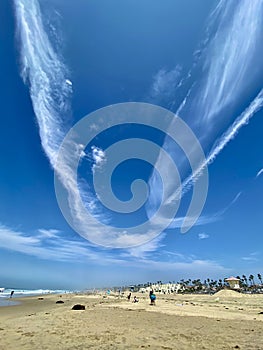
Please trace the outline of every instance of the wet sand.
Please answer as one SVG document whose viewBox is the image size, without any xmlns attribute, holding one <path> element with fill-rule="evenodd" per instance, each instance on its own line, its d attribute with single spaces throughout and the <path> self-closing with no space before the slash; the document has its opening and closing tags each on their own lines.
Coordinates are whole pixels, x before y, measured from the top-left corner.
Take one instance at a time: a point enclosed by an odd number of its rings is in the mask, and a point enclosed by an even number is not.
<svg viewBox="0 0 263 350">
<path fill-rule="evenodd" d="M 194 349 L 236 349 L 263 350 L 263 295 L 242 295 L 229 291 L 223 291 L 212 296 L 194 295 L 177 295 L 157 296 L 156 306 L 150 306 L 148 296 L 136 294 L 139 298 L 139 303 L 128 302 L 125 297 L 99 295 L 95 296 L 69 294 L 60 296 L 56 295 L 46 295 L 42 297 L 30 297 L 21 299 L 22 304 L 14 306 L 0 308 L 0 350 L 13 349 L 107 349 Z M 70 310 L 74 304 L 85 304 L 86 310 Z M 64 301 L 64 303 L 56 304 L 58 300 Z"/>
</svg>

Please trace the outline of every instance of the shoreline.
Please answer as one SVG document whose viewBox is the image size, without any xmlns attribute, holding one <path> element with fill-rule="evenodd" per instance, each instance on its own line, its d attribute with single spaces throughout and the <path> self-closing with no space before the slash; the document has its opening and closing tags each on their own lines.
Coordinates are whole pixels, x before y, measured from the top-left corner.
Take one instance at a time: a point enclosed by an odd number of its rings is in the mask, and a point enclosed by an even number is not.
<svg viewBox="0 0 263 350">
<path fill-rule="evenodd" d="M 11 298 L 1 298 L 0 301 L 0 309 L 1 307 L 10 306 L 14 306 L 19 304 L 21 302 L 15 301 Z"/>
</svg>

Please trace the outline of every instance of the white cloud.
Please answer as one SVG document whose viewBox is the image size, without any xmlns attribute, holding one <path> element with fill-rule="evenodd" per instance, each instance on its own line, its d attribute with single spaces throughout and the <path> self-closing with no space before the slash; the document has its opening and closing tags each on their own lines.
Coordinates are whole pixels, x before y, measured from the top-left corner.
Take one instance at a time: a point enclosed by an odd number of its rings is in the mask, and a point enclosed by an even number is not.
<svg viewBox="0 0 263 350">
<path fill-rule="evenodd" d="M 148 278 L 163 279 L 171 279 L 171 276 L 175 276 L 178 280 L 182 278 L 207 278 L 207 276 L 226 276 L 232 271 L 221 265 L 215 261 L 205 260 L 192 256 L 187 256 L 174 252 L 170 252 L 165 250 L 154 253 L 156 248 L 160 246 L 161 237 L 140 247 L 117 251 L 112 252 L 105 249 L 98 250 L 93 247 L 88 245 L 86 241 L 81 242 L 76 240 L 63 238 L 60 231 L 53 229 L 40 229 L 34 234 L 29 235 L 21 231 L 10 229 L 0 224 L 0 249 L 5 249 L 16 252 L 33 256 L 42 259 L 51 261 L 90 263 L 95 263 L 102 266 L 113 266 L 121 268 L 133 268 L 133 272 L 137 269 L 138 273 L 134 275 L 134 278 L 140 280 L 143 272 L 147 272 Z"/>
<path fill-rule="evenodd" d="M 122 255 L 125 256 L 129 256 L 142 259 L 146 259 L 148 255 L 148 254 L 160 249 L 160 248 L 164 246 L 161 242 L 162 242 L 165 236 L 164 232 L 157 237 L 154 239 L 150 241 L 145 244 L 140 245 L 140 246 L 127 249 L 127 251 Z"/>
<path fill-rule="evenodd" d="M 181 72 L 181 68 L 177 65 L 175 68 L 171 70 L 167 70 L 164 68 L 160 69 L 153 78 L 153 81 L 151 89 L 151 94 L 152 98 L 157 99 L 161 99 L 173 96 L 174 98 L 176 86 L 178 85 L 178 84 Z"/>
<path fill-rule="evenodd" d="M 239 191 L 235 196 L 231 202 L 222 209 L 218 211 L 215 213 L 208 215 L 201 215 L 197 220 L 195 224 L 195 226 L 200 226 L 209 224 L 222 220 L 223 216 L 237 201 L 241 195 L 243 191 Z M 187 218 L 183 216 L 184 217 L 179 217 L 175 218 L 171 224 L 168 229 L 181 228 L 184 222 Z M 188 218 L 190 221 L 191 221 L 191 218 Z"/>
<path fill-rule="evenodd" d="M 66 239 L 57 235 L 62 233 L 58 230 L 52 229 L 40 229 L 35 233 L 27 234 L 24 232 L 18 230 L 14 230 L 0 224 L 0 248 L 10 250 L 44 259 L 62 261 L 73 261 L 80 260 L 84 258 L 95 259 L 93 258 L 98 258 L 87 245 L 87 243 Z"/>
<path fill-rule="evenodd" d="M 92 151 L 92 157 L 95 163 L 93 166 L 94 167 L 98 167 L 102 166 L 105 162 L 106 161 L 105 152 L 101 149 L 99 147 L 93 146 L 91 147 Z"/>
<path fill-rule="evenodd" d="M 67 79 L 66 78 L 66 83 L 71 86 L 73 85 L 71 80 Z"/>
<path fill-rule="evenodd" d="M 201 240 L 209 238 L 209 235 L 205 233 L 199 233 L 198 236 L 199 240 Z"/>
<path fill-rule="evenodd" d="M 185 179 L 182 184 L 182 195 L 184 195 L 198 179 L 202 176 L 202 172 L 205 167 L 210 164 L 215 160 L 217 156 L 224 148 L 237 134 L 242 127 L 247 124 L 252 117 L 262 108 L 263 104 L 263 88 L 256 97 L 245 110 L 219 139 L 215 144 L 213 148 L 206 158 L 204 162 L 195 169 L 192 174 Z M 171 194 L 166 200 L 168 204 L 172 203 L 178 199 L 177 196 L 178 196 L 177 189 L 174 188 L 174 180 L 171 176 L 169 187 L 170 185 L 171 191 L 170 189 Z M 156 198 L 155 197 L 159 195 L 160 189 L 155 186 L 153 190 L 149 192 L 152 194 L 152 198 L 150 198 L 149 207 L 150 208 L 155 205 Z M 167 167 L 167 163 L 159 156 L 155 167 L 162 169 L 164 168 L 168 171 Z M 156 179 L 152 176 L 149 182 L 150 188 L 156 183 Z M 242 192 L 239 192 L 230 205 L 236 202 Z M 168 143 L 171 141 L 167 141 Z"/>
<path fill-rule="evenodd" d="M 256 178 L 260 176 L 263 172 L 263 168 L 261 169 L 260 169 L 256 175 Z"/>
<path fill-rule="evenodd" d="M 19 41 L 20 47 L 21 75 L 25 83 L 30 83 L 30 94 L 34 111 L 38 122 L 42 146 L 49 159 L 52 166 L 55 166 L 56 157 L 56 153 L 68 129 L 67 123 L 71 116 L 70 100 L 71 102 L 72 89 L 67 68 L 55 50 L 45 30 L 42 18 L 41 9 L 37 0 L 14 0 L 14 7 L 16 19 L 17 37 Z"/>
<path fill-rule="evenodd" d="M 39 229 L 38 231 L 42 237 L 51 238 L 56 237 L 60 232 L 61 234 L 61 231 L 54 229 Z"/>
<path fill-rule="evenodd" d="M 198 218 L 195 224 L 195 226 L 200 226 L 216 222 L 222 218 L 221 213 L 221 211 L 214 214 L 208 215 L 203 215 Z M 184 216 L 182 217 L 178 217 L 174 219 L 168 229 L 181 228 L 185 220 L 187 220 L 191 221 L 191 218 L 188 218 Z"/>
<path fill-rule="evenodd" d="M 157 278 L 159 272 L 168 273 L 169 276 L 172 272 L 174 276 L 176 276 L 177 280 L 190 278 L 199 278 L 204 279 L 210 276 L 226 276 L 231 273 L 231 269 L 223 266 L 219 264 L 216 261 L 208 260 L 195 259 L 188 262 L 168 262 L 148 260 L 143 260 L 144 265 L 145 269 L 147 265 L 151 270 L 156 271 Z"/>
<path fill-rule="evenodd" d="M 232 1 L 220 1 L 211 15 L 210 20 L 211 27 L 215 27 L 215 23 L 219 23 L 218 27 L 210 32 L 210 36 L 205 53 L 205 60 L 203 68 L 206 74 L 203 79 L 200 88 L 200 92 L 196 98 L 197 101 L 196 106 L 202 112 L 204 120 L 211 121 L 217 112 L 221 112 L 224 107 L 228 106 L 242 94 L 249 81 L 253 78 L 255 70 L 253 65 L 257 48 L 260 48 L 259 39 L 261 35 L 262 21 L 262 1 L 237 2 L 233 7 Z M 243 40 L 245 35 L 248 40 Z"/>
<path fill-rule="evenodd" d="M 242 257 L 241 259 L 248 262 L 255 262 L 259 261 L 259 257 L 258 259 L 259 253 L 257 252 L 253 252 L 251 253 L 247 256 Z"/>
<path fill-rule="evenodd" d="M 56 163 L 58 149 L 69 127 L 65 124 L 70 114 L 70 102 L 72 90 L 70 83 L 64 84 L 68 79 L 68 71 L 59 56 L 55 51 L 44 29 L 40 7 L 37 0 L 14 0 L 18 33 L 21 43 L 21 74 L 25 82 L 30 82 L 30 93 L 34 110 L 38 121 L 42 146 L 67 193 L 67 198 L 72 216 L 77 224 L 78 230 L 86 237 L 97 242 L 99 241 L 106 245 L 111 242 L 115 232 L 113 228 L 101 229 L 101 225 L 87 220 L 86 211 L 79 193 L 79 189 L 74 180 L 75 176 L 71 166 L 75 159 L 84 156 L 82 146 L 74 142 L 74 135 L 72 135 L 72 143 L 60 163 Z M 168 71 L 163 69 L 158 72 L 153 83 L 152 90 L 154 96 L 159 98 L 163 96 L 168 97 L 173 94 L 179 77 L 180 70 L 177 66 L 174 70 Z M 213 160 L 227 143 L 261 106 L 260 93 L 244 115 L 222 139 L 209 158 Z M 41 242 L 35 237 L 36 241 L 30 243 L 30 237 L 18 232 L 12 236 L 16 238 L 18 246 L 23 248 L 21 241 L 29 242 L 34 252 L 39 251 L 43 256 L 48 255 L 48 250 L 41 246 Z M 213 95 L 214 91 L 210 92 L 215 103 L 222 100 L 222 91 L 228 90 L 228 85 L 233 86 L 232 79 L 235 69 L 231 69 L 231 54 L 228 60 L 227 70 L 231 72 L 226 84 L 220 86 L 218 95 Z M 103 151 L 95 147 L 92 152 L 95 166 L 101 166 L 106 159 Z M 213 81 L 216 81 L 216 92 L 218 88 L 218 75 L 224 76 L 219 68 L 219 75 L 216 69 L 212 71 L 208 69 L 212 82 L 208 81 L 207 86 L 213 86 Z M 73 255 L 68 249 L 67 242 L 61 239 L 62 255 L 68 258 Z M 254 15 L 257 11 L 250 6 L 249 17 L 244 19 L 251 30 L 251 8 Z M 92 254 L 82 246 L 77 246 L 81 253 L 83 248 L 87 254 Z M 122 236 L 120 240 L 129 242 L 130 237 Z M 254 40 L 254 36 L 248 36 L 252 39 L 246 45 L 251 46 Z M 240 50 L 236 49 L 235 55 L 241 56 Z M 171 189 L 173 193 L 173 178 L 171 177 Z M 224 67 L 216 62 L 215 68 Z M 96 210 L 94 201 L 92 201 L 92 208 Z M 155 235 L 145 234 L 149 239 Z M 214 62 L 211 60 L 209 67 L 213 67 Z M 232 60 L 237 67 L 243 67 Z M 202 168 L 196 170 L 198 176 Z M 243 43 L 243 30 L 240 35 Z M 50 249 L 49 254 L 57 252 Z M 232 29 L 231 33 L 239 33 Z M 206 99 L 205 105 L 210 106 Z M 228 34 L 223 37 L 228 39 Z M 193 181 L 194 176 L 189 180 Z M 2 245 L 7 243 L 2 241 Z M 75 242 L 71 242 L 74 247 Z M 233 45 L 226 46 L 231 48 Z M 91 233 L 85 236 L 87 232 Z M 145 241 L 145 237 L 141 239 Z"/>
<path fill-rule="evenodd" d="M 258 259 L 254 257 L 248 256 L 246 257 L 242 257 L 241 259 L 245 261 L 251 262 L 255 262 L 259 260 Z"/>
<path fill-rule="evenodd" d="M 254 63 L 262 49 L 262 43 L 259 39 L 262 23 L 262 5 L 260 1 L 235 3 L 224 1 L 220 1 L 211 16 L 211 27 L 207 28 L 208 37 L 200 59 L 200 76 L 194 87 L 189 90 L 189 95 L 185 99 L 175 114 L 186 120 L 200 142 L 207 157 L 201 164 L 201 159 L 197 159 L 191 175 L 187 177 L 183 174 L 182 195 L 195 185 L 202 174 L 207 165 L 211 164 L 224 148 L 263 106 L 263 88 L 248 107 L 239 115 L 228 129 L 217 140 L 213 139 L 219 132 L 223 132 L 229 123 L 231 115 L 227 115 L 226 107 L 234 105 L 244 94 L 247 88 L 247 82 L 255 77 Z M 160 202 L 161 194 L 160 186 L 156 186 L 156 175 L 154 171 L 149 183 L 150 191 L 149 210 L 155 208 L 155 204 Z M 183 169 L 185 160 L 183 156 L 173 147 L 171 139 L 167 137 L 162 148 L 166 150 L 172 149 L 171 156 L 176 160 L 176 164 L 179 170 Z M 178 186 L 172 176 L 165 183 L 170 192 L 165 198 L 168 206 L 178 199 Z M 171 173 L 171 168 L 160 153 L 154 168 Z M 244 42 L 244 33 L 248 34 L 249 40 Z M 260 64 L 258 69 L 262 71 Z"/>
</svg>

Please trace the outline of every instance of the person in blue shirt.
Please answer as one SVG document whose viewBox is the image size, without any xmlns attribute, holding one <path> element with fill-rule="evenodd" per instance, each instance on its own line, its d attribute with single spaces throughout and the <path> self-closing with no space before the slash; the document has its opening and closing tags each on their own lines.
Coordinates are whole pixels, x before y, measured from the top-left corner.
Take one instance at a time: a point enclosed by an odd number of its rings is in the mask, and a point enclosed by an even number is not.
<svg viewBox="0 0 263 350">
<path fill-rule="evenodd" d="M 153 293 L 152 289 L 149 294 L 150 300 L 150 305 L 155 305 L 156 297 L 157 296 Z"/>
</svg>

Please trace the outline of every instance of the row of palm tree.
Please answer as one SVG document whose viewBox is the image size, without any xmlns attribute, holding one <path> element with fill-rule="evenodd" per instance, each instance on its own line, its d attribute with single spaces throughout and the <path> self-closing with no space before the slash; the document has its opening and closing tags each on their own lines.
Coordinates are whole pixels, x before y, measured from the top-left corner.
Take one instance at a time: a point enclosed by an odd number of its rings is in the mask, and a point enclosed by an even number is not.
<svg viewBox="0 0 263 350">
<path fill-rule="evenodd" d="M 251 273 L 247 279 L 246 275 L 242 275 L 242 277 L 238 276 L 236 277 L 240 279 L 241 286 L 248 287 L 250 284 L 250 286 L 254 286 L 256 285 L 255 280 L 254 274 L 253 276 Z M 262 281 L 262 277 L 260 273 L 258 273 L 257 276 L 258 280 L 259 280 L 261 286 L 263 284 Z"/>
<path fill-rule="evenodd" d="M 203 281 L 203 282 L 199 279 L 182 279 L 176 282 L 174 281 L 169 281 L 168 284 L 179 284 L 190 291 L 199 291 L 204 289 L 209 290 L 219 290 L 227 286 L 226 278 L 222 279 L 215 280 L 208 278 Z M 240 285 L 241 289 L 248 290 L 258 286 L 263 288 L 262 274 L 258 273 L 257 278 L 259 282 L 257 285 L 255 281 L 255 276 L 251 274 L 247 277 L 246 275 L 242 275 L 242 277 L 236 276 L 240 281 Z M 149 282 L 145 283 L 138 284 L 133 286 L 134 291 L 138 291 L 141 288 L 145 288 L 149 287 L 153 284 L 158 285 L 162 287 L 163 283 L 160 279 L 154 283 Z"/>
</svg>

